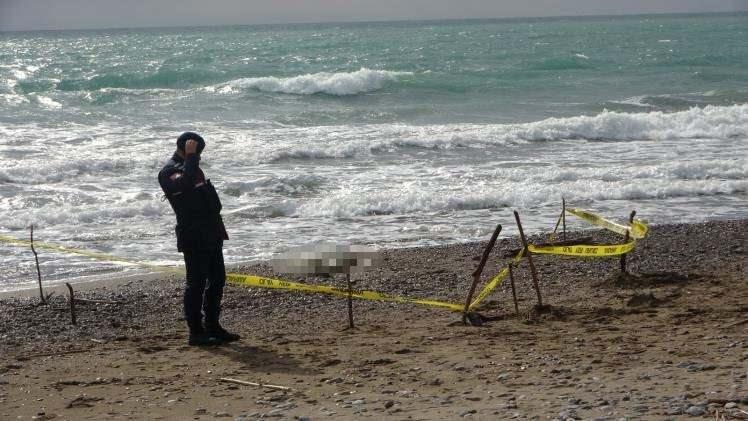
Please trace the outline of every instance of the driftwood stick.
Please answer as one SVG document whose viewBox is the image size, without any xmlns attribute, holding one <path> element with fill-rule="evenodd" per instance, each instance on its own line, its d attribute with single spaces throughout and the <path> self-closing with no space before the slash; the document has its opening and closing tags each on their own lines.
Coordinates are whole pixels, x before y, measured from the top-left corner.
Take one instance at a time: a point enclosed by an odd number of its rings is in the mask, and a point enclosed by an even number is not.
<svg viewBox="0 0 748 421">
<path fill-rule="evenodd" d="M 538 301 L 538 305 L 541 307 L 543 306 L 541 293 L 540 291 L 538 277 L 537 272 L 532 259 L 532 255 L 529 250 L 527 241 L 525 236 L 523 230 L 518 212 L 514 211 L 515 217 L 520 234 L 520 235 L 526 255 L 531 271 L 532 278 Z"/>
<path fill-rule="evenodd" d="M 31 249 L 35 257 L 36 267 L 38 279 L 38 282 L 40 298 L 42 304 L 47 304 L 47 300 L 44 295 L 43 291 L 42 282 L 39 264 L 38 256 L 34 246 L 34 235 L 33 237 L 34 228 L 33 223 L 30 227 L 30 241 Z"/>
<path fill-rule="evenodd" d="M 120 305 L 125 303 L 118 301 L 113 301 L 101 300 L 91 299 L 75 298 L 75 301 L 79 303 L 88 304 L 88 303 L 95 304 L 107 304 Z"/>
<path fill-rule="evenodd" d="M 724 328 L 722 329 L 727 329 L 744 324 L 748 323 L 748 319 L 744 319 L 732 323 L 722 327 Z"/>
<path fill-rule="evenodd" d="M 626 266 L 626 255 L 625 253 L 621 255 L 620 260 L 620 271 L 625 274 L 627 273 Z M 634 218 L 636 214 L 635 210 L 631 212 L 629 220 L 629 225 L 632 226 L 633 224 Z M 624 244 L 629 242 L 629 232 L 627 231 L 625 235 Z"/>
<path fill-rule="evenodd" d="M 75 325 L 77 324 L 76 316 L 75 301 L 74 292 L 72 287 L 69 283 L 65 283 L 69 291 L 69 297 L 71 313 L 72 324 Z"/>
<path fill-rule="evenodd" d="M 495 229 L 491 237 L 487 246 L 484 250 L 480 263 L 472 275 L 473 276 L 473 280 L 467 296 L 462 319 L 464 324 L 467 324 L 467 314 L 472 301 L 472 297 L 479 282 L 483 270 L 487 262 L 489 255 L 493 248 L 502 229 L 502 227 L 499 223 Z"/>
<path fill-rule="evenodd" d="M 263 384 L 259 383 L 240 380 L 236 379 L 228 378 L 220 378 L 219 380 L 223 382 L 238 384 L 242 385 L 249 386 L 261 387 L 275 390 L 288 391 L 292 390 L 291 388 L 283 386 L 267 384 Z"/>
<path fill-rule="evenodd" d="M 513 272 L 513 263 L 510 263 L 508 267 L 511 286 L 515 311 L 516 316 L 519 316 L 518 302 L 517 300 L 515 284 Z"/>
</svg>

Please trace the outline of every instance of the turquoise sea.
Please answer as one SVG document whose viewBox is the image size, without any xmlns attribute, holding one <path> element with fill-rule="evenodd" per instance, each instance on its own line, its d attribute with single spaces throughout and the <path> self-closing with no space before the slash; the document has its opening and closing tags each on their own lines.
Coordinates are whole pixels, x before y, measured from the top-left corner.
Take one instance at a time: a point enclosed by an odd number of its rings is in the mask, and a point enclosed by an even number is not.
<svg viewBox="0 0 748 421">
<path fill-rule="evenodd" d="M 26 238 L 31 223 L 39 241 L 89 249 L 149 262 L 175 264 L 180 261 L 173 237 L 174 217 L 155 180 L 182 130 L 201 132 L 208 142 L 202 165 L 219 190 L 231 239 L 224 250 L 229 264 L 264 259 L 291 246 L 322 240 L 400 247 L 485 239 L 499 222 L 507 235 L 514 233 L 512 209 L 519 209 L 529 231 L 552 229 L 563 195 L 570 204 L 622 219 L 633 209 L 652 223 L 748 217 L 748 13 L 728 15 L 648 16 L 335 24 L 0 33 L 0 234 Z M 40 254 L 43 274 L 51 282 L 134 272 L 135 268 L 47 252 Z M 29 249 L 0 245 L 0 290 L 28 286 L 37 276 Z"/>
</svg>

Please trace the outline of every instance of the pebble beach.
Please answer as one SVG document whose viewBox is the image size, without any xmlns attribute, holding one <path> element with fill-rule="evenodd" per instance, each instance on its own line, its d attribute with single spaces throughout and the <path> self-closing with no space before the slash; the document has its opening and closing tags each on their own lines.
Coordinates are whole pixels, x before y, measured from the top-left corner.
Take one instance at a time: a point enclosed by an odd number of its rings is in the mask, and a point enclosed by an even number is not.
<svg viewBox="0 0 748 421">
<path fill-rule="evenodd" d="M 0 306 L 0 417 L 6 419 L 254 419 L 265 418 L 290 419 L 679 419 L 686 417 L 748 419 L 748 364 L 748 284 L 745 277 L 748 220 L 653 226 L 627 260 L 628 275 L 621 275 L 618 259 L 578 259 L 534 255 L 545 307 L 538 308 L 526 261 L 515 272 L 519 312 L 515 312 L 509 282 L 505 282 L 481 305 L 482 326 L 463 325 L 459 313 L 407 304 L 354 301 L 355 329 L 347 330 L 346 300 L 335 297 L 229 286 L 224 297 L 223 325 L 243 335 L 242 342 L 211 348 L 188 347 L 181 312 L 182 280 L 176 276 L 80 289 L 79 297 L 96 302 L 77 303 L 77 326 L 71 324 L 67 297 L 56 293 L 47 305 L 40 305 L 38 297 L 2 297 Z M 462 303 L 486 242 L 468 244 L 384 250 L 382 267 L 357 278 L 356 287 L 394 294 Z M 483 282 L 495 274 L 521 245 L 517 237 L 499 239 L 483 274 Z M 591 237 L 600 244 L 616 242 L 615 234 L 594 230 L 569 233 L 570 238 Z M 266 263 L 239 268 L 240 272 L 277 277 Z M 344 280 L 295 277 L 286 279 L 343 286 Z M 226 378 L 290 388 L 283 390 L 225 382 Z M 539 243 L 545 236 L 531 236 L 530 241 Z"/>
</svg>

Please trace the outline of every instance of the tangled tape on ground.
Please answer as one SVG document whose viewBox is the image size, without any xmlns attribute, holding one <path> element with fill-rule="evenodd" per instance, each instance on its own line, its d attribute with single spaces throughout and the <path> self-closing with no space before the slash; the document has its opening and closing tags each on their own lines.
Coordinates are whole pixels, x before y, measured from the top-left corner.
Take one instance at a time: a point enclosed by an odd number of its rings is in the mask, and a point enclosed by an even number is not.
<svg viewBox="0 0 748 421">
<path fill-rule="evenodd" d="M 592 213 L 576 209 L 567 209 L 566 212 L 576 216 L 592 224 L 622 235 L 627 235 L 633 240 L 622 244 L 604 245 L 587 245 L 581 244 L 575 245 L 553 246 L 542 246 L 528 245 L 528 249 L 531 253 L 538 254 L 550 254 L 583 257 L 608 257 L 617 256 L 631 252 L 634 248 L 637 240 L 644 238 L 648 232 L 647 226 L 639 220 L 634 220 L 631 226 L 625 226 L 605 219 Z"/>
</svg>

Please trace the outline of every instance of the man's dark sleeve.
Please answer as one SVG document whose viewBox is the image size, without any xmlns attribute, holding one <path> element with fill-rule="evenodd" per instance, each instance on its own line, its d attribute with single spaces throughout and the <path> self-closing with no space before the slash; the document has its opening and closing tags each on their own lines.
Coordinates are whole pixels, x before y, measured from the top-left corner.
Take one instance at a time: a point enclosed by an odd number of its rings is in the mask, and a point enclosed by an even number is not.
<svg viewBox="0 0 748 421">
<path fill-rule="evenodd" d="M 164 169 L 159 175 L 159 182 L 164 192 L 168 195 L 186 191 L 194 188 L 199 171 L 199 160 L 196 154 L 187 155 L 181 176 L 176 178 L 172 178 L 173 174 L 180 171 L 175 168 Z"/>
</svg>

